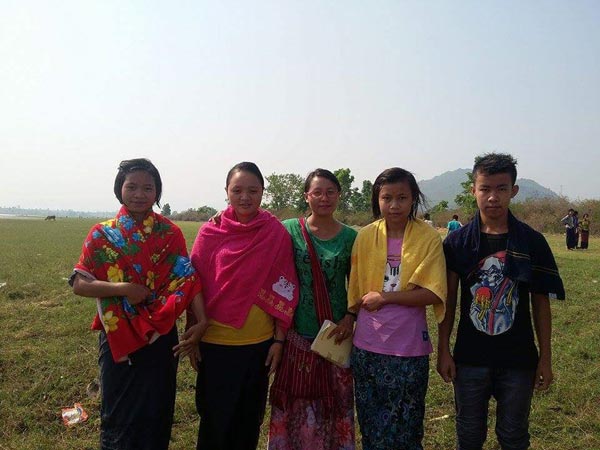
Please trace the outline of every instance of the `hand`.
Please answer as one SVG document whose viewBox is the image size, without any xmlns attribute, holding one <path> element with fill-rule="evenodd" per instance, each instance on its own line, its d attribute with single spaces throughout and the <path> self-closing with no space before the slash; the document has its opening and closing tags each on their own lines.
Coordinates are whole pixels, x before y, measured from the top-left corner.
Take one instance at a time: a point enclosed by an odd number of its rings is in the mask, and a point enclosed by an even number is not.
<svg viewBox="0 0 600 450">
<path fill-rule="evenodd" d="M 193 351 L 193 352 L 189 354 L 190 363 L 194 371 L 197 372 L 199 371 L 199 364 L 201 361 L 201 355 L 200 351 L 199 346 L 196 346 Z"/>
<path fill-rule="evenodd" d="M 128 302 L 132 305 L 136 305 L 142 302 L 150 297 L 152 293 L 150 289 L 144 285 L 133 283 L 125 282 L 123 287 L 124 291 L 123 295 L 127 298 Z"/>
<path fill-rule="evenodd" d="M 265 366 L 270 366 L 269 372 L 268 374 L 269 376 L 275 373 L 280 363 L 283 351 L 283 345 L 278 342 L 274 342 L 271 346 L 269 350 L 265 364 Z"/>
<path fill-rule="evenodd" d="M 186 330 L 181 337 L 180 341 L 177 345 L 173 347 L 174 355 L 176 357 L 190 356 L 191 362 L 195 370 L 197 370 L 197 363 L 200 359 L 199 349 L 198 351 L 200 341 L 206 330 L 207 324 L 204 322 L 199 322 L 193 325 Z"/>
<path fill-rule="evenodd" d="M 211 222 L 218 226 L 220 225 L 221 220 L 221 216 L 222 212 L 220 211 L 219 211 L 209 218 L 209 222 Z"/>
<path fill-rule="evenodd" d="M 437 365 L 437 371 L 442 378 L 446 382 L 451 382 L 455 380 L 456 376 L 456 368 L 455 363 L 451 355 L 448 351 L 438 352 Z"/>
<path fill-rule="evenodd" d="M 335 343 L 340 344 L 344 340 L 352 336 L 353 332 L 354 319 L 351 315 L 347 314 L 338 322 L 337 327 L 330 331 L 327 337 L 329 339 L 335 336 Z"/>
<path fill-rule="evenodd" d="M 365 309 L 370 312 L 377 311 L 385 304 L 384 300 L 381 293 L 372 291 L 364 295 L 362 299 L 361 307 Z"/>
<path fill-rule="evenodd" d="M 550 385 L 553 381 L 553 375 L 550 361 L 545 360 L 540 357 L 536 371 L 535 376 L 535 383 L 534 385 L 535 389 L 543 391 L 548 389 Z"/>
</svg>

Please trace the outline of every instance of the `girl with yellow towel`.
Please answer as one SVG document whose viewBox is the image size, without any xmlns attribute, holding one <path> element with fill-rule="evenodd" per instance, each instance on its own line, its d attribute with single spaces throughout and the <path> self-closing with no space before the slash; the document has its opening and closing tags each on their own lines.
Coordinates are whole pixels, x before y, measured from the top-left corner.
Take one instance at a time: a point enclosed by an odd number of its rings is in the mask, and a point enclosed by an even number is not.
<svg viewBox="0 0 600 450">
<path fill-rule="evenodd" d="M 348 294 L 349 310 L 357 314 L 356 330 L 353 341 L 352 366 L 355 382 L 356 406 L 364 450 L 389 448 L 422 449 L 424 411 L 429 369 L 429 358 L 432 348 L 427 327 L 425 307 L 432 304 L 438 322 L 443 321 L 447 288 L 445 261 L 441 239 L 437 231 L 416 217 L 423 196 L 412 173 L 400 168 L 391 168 L 382 172 L 375 180 L 372 193 L 372 211 L 376 221 L 360 230 L 353 247 Z"/>
</svg>

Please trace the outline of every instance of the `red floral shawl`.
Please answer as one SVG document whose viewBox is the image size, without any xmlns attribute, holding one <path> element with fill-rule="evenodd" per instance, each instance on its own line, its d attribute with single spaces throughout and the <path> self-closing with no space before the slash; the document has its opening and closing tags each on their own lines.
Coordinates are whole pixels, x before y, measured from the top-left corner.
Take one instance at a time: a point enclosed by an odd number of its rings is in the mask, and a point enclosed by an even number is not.
<svg viewBox="0 0 600 450">
<path fill-rule="evenodd" d="M 128 282 L 145 285 L 153 292 L 151 298 L 135 306 L 130 304 L 126 297 L 110 297 L 97 300 L 98 313 L 92 324 L 92 329 L 105 330 L 113 358 L 117 362 L 127 360 L 127 355 L 143 347 L 171 330 L 178 318 L 201 288 L 197 277 L 188 257 L 184 238 L 179 228 L 169 220 L 151 211 L 140 226 L 130 215 L 124 205 L 115 218 L 94 226 L 84 242 L 80 258 L 74 271 L 90 278 L 112 282 Z"/>
<path fill-rule="evenodd" d="M 287 329 L 291 325 L 294 312 L 298 302 L 298 280 L 296 275 L 291 237 L 278 219 L 267 211 L 260 210 L 258 215 L 248 223 L 242 224 L 236 220 L 233 210 L 230 206 L 221 215 L 219 224 L 208 222 L 200 229 L 191 253 L 191 260 L 200 277 L 203 288 L 206 312 L 209 318 L 238 329 L 243 326 L 252 306 L 256 305 L 278 320 L 281 327 Z"/>
</svg>

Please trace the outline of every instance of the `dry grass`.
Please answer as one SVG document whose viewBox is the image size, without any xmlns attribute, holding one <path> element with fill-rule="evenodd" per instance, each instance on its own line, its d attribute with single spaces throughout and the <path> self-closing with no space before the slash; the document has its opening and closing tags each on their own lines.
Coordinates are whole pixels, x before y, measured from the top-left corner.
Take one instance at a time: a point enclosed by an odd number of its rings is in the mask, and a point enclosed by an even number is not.
<svg viewBox="0 0 600 450">
<path fill-rule="evenodd" d="M 96 398 L 88 396 L 87 385 L 97 377 L 97 335 L 88 330 L 95 308 L 92 300 L 74 296 L 65 281 L 78 257 L 81 244 L 93 221 L 85 219 L 60 219 L 55 222 L 0 219 L 0 284 L 7 283 L 0 291 L 0 421 L 0 449 L 36 450 L 43 449 L 94 449 L 98 447 L 99 419 L 99 404 Z M 553 339 L 555 383 L 549 392 L 534 396 L 531 418 L 532 448 L 541 450 L 600 449 L 600 326 L 596 318 L 600 316 L 600 243 L 592 238 L 590 250 L 573 252 L 564 251 L 563 236 L 548 236 L 567 286 L 568 301 L 553 303 L 554 325 Z M 435 355 L 432 355 L 429 392 L 427 399 L 425 448 L 430 449 L 454 449 L 454 411 L 451 387 L 442 383 L 434 368 Z M 180 368 L 172 449 L 185 450 L 195 447 L 198 420 L 194 407 L 194 374 L 185 361 Z M 60 409 L 81 402 L 90 415 L 89 421 L 67 430 L 60 421 Z M 192 243 L 198 228 L 198 223 L 181 223 L 188 243 Z M 486 449 L 498 449 L 490 420 L 490 433 Z M 262 438 L 260 448 L 265 448 L 266 439 Z"/>
</svg>

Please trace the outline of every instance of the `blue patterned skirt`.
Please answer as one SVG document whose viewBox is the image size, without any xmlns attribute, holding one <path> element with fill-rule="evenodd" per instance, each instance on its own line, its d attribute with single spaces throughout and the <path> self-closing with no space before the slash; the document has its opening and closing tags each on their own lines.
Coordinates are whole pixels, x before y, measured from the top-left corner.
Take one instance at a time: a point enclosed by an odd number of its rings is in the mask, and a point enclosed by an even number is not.
<svg viewBox="0 0 600 450">
<path fill-rule="evenodd" d="M 423 425 L 425 406 L 425 398 L 428 384 L 429 368 L 429 356 L 403 357 L 375 353 L 354 347 L 352 353 L 351 362 L 355 383 L 355 402 L 362 438 L 363 450 L 377 450 L 400 449 L 407 450 L 422 449 Z"/>
</svg>

